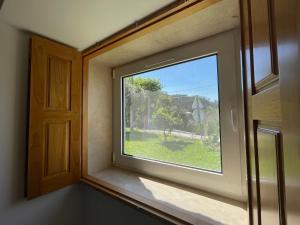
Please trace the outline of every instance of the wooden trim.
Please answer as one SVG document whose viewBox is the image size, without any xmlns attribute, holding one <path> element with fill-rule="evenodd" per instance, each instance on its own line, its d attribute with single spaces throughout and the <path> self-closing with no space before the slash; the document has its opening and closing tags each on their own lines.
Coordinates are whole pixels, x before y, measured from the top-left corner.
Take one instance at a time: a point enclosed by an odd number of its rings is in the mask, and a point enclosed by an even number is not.
<svg viewBox="0 0 300 225">
<path fill-rule="evenodd" d="M 247 34 L 249 35 L 248 39 L 249 51 L 249 63 L 248 79 L 249 85 L 247 88 L 249 89 L 249 94 L 248 98 L 251 100 L 252 95 L 255 94 L 255 85 L 254 66 L 254 55 L 253 51 L 254 47 L 253 35 L 253 31 L 252 26 L 253 28 L 252 22 L 252 18 L 251 1 L 249 0 L 245 0 L 247 3 L 247 7 L 246 7 L 248 18 L 248 29 Z M 252 133 L 253 131 L 253 127 L 252 127 L 250 132 Z M 251 122 L 252 123 L 251 115 L 249 118 Z M 251 109 L 252 108 L 249 108 L 249 112 Z M 248 102 L 249 104 L 251 103 L 249 102 Z"/>
<path fill-rule="evenodd" d="M 129 34 L 135 30 L 141 28 L 146 25 L 152 20 L 158 19 L 159 17 L 163 17 L 164 13 L 166 15 L 172 11 L 175 11 L 177 7 L 178 8 L 183 7 L 188 2 L 185 0 L 178 0 L 176 1 L 171 3 L 157 11 L 156 11 L 134 23 L 120 30 L 106 38 L 87 48 L 82 51 L 83 55 L 85 55 L 89 54 L 94 51 L 95 51 L 103 46 L 113 42 L 124 36 Z"/>
<path fill-rule="evenodd" d="M 268 134 L 273 136 L 275 140 L 276 154 L 276 163 L 277 179 L 278 187 L 277 185 L 278 191 L 278 197 L 279 215 L 280 225 L 285 225 L 286 223 L 285 208 L 284 210 L 285 193 L 284 188 L 285 186 L 283 170 L 283 156 L 282 135 L 281 130 L 278 130 L 278 128 L 271 128 L 268 126 L 258 126 L 257 131 L 258 132 Z"/>
<path fill-rule="evenodd" d="M 82 54 L 84 58 L 91 59 L 99 55 L 112 49 L 122 45 L 160 28 L 192 14 L 208 7 L 222 0 L 188 0 L 186 1 L 178 1 L 170 6 L 170 5 L 142 20 L 142 22 L 130 26 L 122 30 L 116 34 L 93 46 L 86 50 L 84 50 Z"/>
<path fill-rule="evenodd" d="M 191 223 L 189 223 L 180 219 L 175 216 L 168 214 L 149 205 L 132 198 L 128 196 L 127 195 L 115 190 L 114 189 L 113 187 L 109 188 L 101 184 L 101 181 L 91 176 L 87 176 L 87 177 L 81 179 L 81 181 L 93 187 L 97 190 L 102 191 L 117 199 L 118 199 L 122 200 L 139 209 L 142 209 L 148 212 L 172 223 L 179 225 L 187 225 Z"/>
<path fill-rule="evenodd" d="M 276 75 L 272 73 L 270 74 L 263 79 L 259 81 L 255 84 L 255 91 L 256 93 L 262 91 L 262 90 L 267 88 L 278 81 L 279 79 L 280 78 Z"/>
<path fill-rule="evenodd" d="M 279 184 L 278 189 L 279 195 L 279 199 L 280 205 L 279 203 L 280 217 L 281 225 L 285 225 L 287 224 L 287 220 L 286 201 L 285 197 L 286 195 L 285 186 L 285 182 L 284 163 L 284 156 L 283 147 L 282 132 L 280 132 L 279 136 L 278 134 L 277 145 L 278 146 L 277 153 L 277 166 L 278 184 Z"/>
<path fill-rule="evenodd" d="M 271 61 L 272 71 L 275 76 L 280 74 L 279 73 L 278 57 L 277 48 L 277 42 L 276 27 L 274 13 L 274 0 L 268 0 L 268 8 L 269 16 L 268 14 L 269 24 L 270 35 Z"/>
<path fill-rule="evenodd" d="M 88 88 L 89 68 L 89 60 L 83 58 L 82 69 L 82 147 L 81 156 L 82 160 L 81 167 L 81 176 L 84 177 L 88 176 Z"/>
<path fill-rule="evenodd" d="M 277 166 L 278 186 L 278 191 L 279 205 L 280 217 L 281 225 L 285 225 L 287 224 L 286 217 L 285 197 L 285 184 L 284 167 L 283 160 L 284 162 L 283 153 L 282 133 L 277 131 L 277 137 L 276 141 L 277 141 L 276 145 L 277 147 L 276 152 L 277 162 Z"/>
<path fill-rule="evenodd" d="M 255 173 L 256 194 L 257 200 L 256 198 L 257 210 L 257 223 L 258 225 L 262 225 L 261 222 L 261 206 L 260 187 L 260 178 L 259 163 L 258 144 L 257 137 L 258 129 L 258 125 L 257 121 L 253 121 L 253 129 L 254 133 L 253 137 L 254 145 L 254 150 L 253 148 L 254 153 Z"/>
<path fill-rule="evenodd" d="M 250 159 L 251 155 L 250 150 L 251 145 L 250 144 L 249 135 L 248 106 L 247 108 L 248 103 L 248 99 L 247 96 L 249 95 L 248 90 L 247 74 L 246 49 L 247 40 L 246 33 L 246 29 L 248 28 L 247 23 L 248 23 L 247 4 L 244 0 L 239 0 L 240 8 L 240 15 L 241 37 L 241 54 L 242 76 L 243 95 L 244 103 L 244 108 L 245 130 L 245 136 L 246 156 L 247 182 L 248 198 L 247 205 L 248 211 L 249 225 L 253 225 L 253 211 L 252 198 L 253 198 L 252 194 L 251 167 L 251 163 Z"/>
</svg>

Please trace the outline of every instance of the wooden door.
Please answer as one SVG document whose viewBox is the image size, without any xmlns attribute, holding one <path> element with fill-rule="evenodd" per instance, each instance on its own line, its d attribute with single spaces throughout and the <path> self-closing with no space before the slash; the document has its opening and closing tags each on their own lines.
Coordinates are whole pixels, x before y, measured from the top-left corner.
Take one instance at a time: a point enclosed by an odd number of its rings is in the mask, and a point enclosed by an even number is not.
<svg viewBox="0 0 300 225">
<path fill-rule="evenodd" d="M 241 0 L 242 24 L 243 29 L 244 81 L 246 102 L 247 126 L 247 149 L 250 224 L 274 225 L 279 224 L 286 224 L 293 225 L 300 224 L 300 93 L 300 74 L 299 69 L 300 59 L 299 55 L 300 41 L 300 9 L 298 0 Z"/>
<path fill-rule="evenodd" d="M 53 191 L 73 183 L 79 181 L 80 177 L 81 120 L 81 87 L 82 83 L 81 78 L 81 54 L 73 49 L 33 35 L 31 42 L 31 60 L 30 93 L 29 125 L 28 162 L 27 195 L 31 198 Z"/>
</svg>

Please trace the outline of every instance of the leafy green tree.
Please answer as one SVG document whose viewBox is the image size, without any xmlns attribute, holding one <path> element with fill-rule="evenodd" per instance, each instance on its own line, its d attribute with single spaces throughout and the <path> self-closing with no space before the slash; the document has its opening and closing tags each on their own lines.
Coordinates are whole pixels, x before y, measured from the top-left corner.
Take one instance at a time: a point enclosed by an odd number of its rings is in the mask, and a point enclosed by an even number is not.
<svg viewBox="0 0 300 225">
<path fill-rule="evenodd" d="M 162 87 L 160 81 L 156 79 L 148 78 L 135 77 L 131 77 L 125 78 L 125 86 L 124 84 L 125 92 L 125 121 L 126 127 L 130 127 L 132 131 L 133 127 L 141 128 L 146 126 L 149 122 L 150 114 L 151 102 L 150 104 L 151 99 L 155 93 L 160 91 Z"/>
<path fill-rule="evenodd" d="M 136 90 L 143 91 L 149 91 L 153 92 L 161 90 L 162 86 L 159 80 L 151 78 L 142 78 L 140 77 L 134 78 L 130 77 L 132 78 L 132 82 L 133 86 Z"/>
<path fill-rule="evenodd" d="M 165 142 L 167 139 L 168 134 L 170 135 L 175 126 L 178 125 L 182 124 L 182 120 L 176 110 L 176 107 L 172 106 L 172 101 L 170 97 L 166 95 L 162 94 L 159 98 L 158 100 L 156 109 L 154 113 L 154 121 L 158 128 L 163 129 L 163 131 Z"/>
</svg>

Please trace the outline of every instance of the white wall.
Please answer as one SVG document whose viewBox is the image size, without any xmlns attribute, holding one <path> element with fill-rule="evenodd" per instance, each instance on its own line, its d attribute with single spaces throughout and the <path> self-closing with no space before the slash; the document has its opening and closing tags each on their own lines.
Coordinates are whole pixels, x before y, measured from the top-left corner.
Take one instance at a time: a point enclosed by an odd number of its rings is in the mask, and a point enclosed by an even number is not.
<svg viewBox="0 0 300 225">
<path fill-rule="evenodd" d="M 0 225 L 97 225 L 116 225 L 120 224 L 141 225 L 158 225 L 162 224 L 158 219 L 143 213 L 118 200 L 114 199 L 109 196 L 84 185 L 75 185 L 63 189 L 29 201 L 24 198 L 25 186 L 26 148 L 27 103 L 28 83 L 28 53 L 29 35 L 14 28 L 0 21 Z"/>
</svg>

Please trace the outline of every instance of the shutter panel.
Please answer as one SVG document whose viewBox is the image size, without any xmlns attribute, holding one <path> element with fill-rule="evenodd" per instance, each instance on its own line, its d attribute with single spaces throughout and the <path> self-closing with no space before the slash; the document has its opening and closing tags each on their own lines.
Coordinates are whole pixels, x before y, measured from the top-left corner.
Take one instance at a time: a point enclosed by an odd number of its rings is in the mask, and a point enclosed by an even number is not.
<svg viewBox="0 0 300 225">
<path fill-rule="evenodd" d="M 241 0 L 242 14 L 244 67 L 244 85 L 247 96 L 246 112 L 248 119 L 246 134 L 247 133 L 248 149 L 247 153 L 248 167 L 249 206 L 250 224 L 265 225 L 288 225 L 300 224 L 300 203 L 299 199 L 300 187 L 300 119 L 299 115 L 300 103 L 299 48 L 300 44 L 299 33 L 300 24 L 299 15 L 300 5 L 298 0 Z"/>
<path fill-rule="evenodd" d="M 73 49 L 37 36 L 33 36 L 31 40 L 31 65 L 30 88 L 29 130 L 28 137 L 29 138 L 28 147 L 27 197 L 32 198 L 61 188 L 79 181 L 80 177 L 81 125 L 81 93 L 82 89 L 81 66 L 81 54 Z"/>
</svg>

